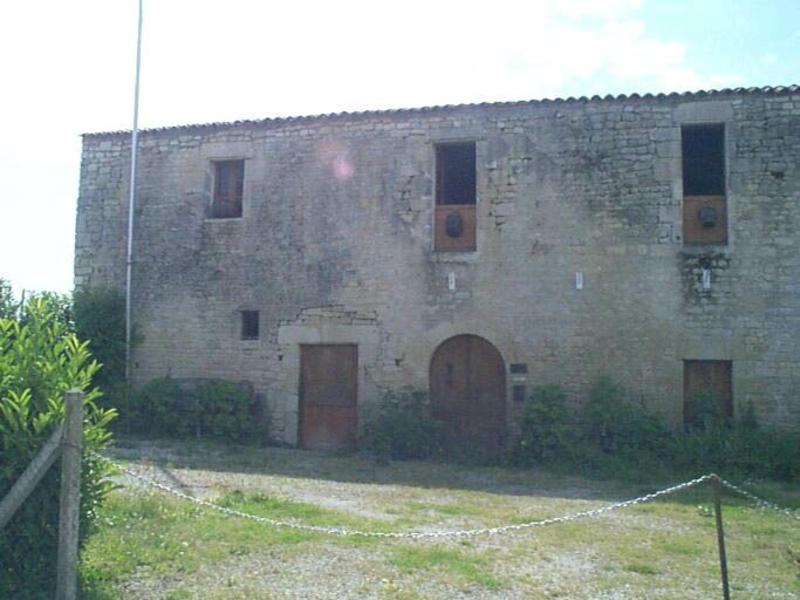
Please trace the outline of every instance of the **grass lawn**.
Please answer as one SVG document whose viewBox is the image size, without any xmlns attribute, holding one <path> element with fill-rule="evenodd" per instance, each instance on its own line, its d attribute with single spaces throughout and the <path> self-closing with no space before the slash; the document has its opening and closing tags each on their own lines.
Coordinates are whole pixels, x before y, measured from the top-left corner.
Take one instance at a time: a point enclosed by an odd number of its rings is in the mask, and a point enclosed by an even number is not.
<svg viewBox="0 0 800 600">
<path fill-rule="evenodd" d="M 87 598 L 384 598 L 389 599 L 510 598 L 665 598 L 722 598 L 710 483 L 656 501 L 570 522 L 499 534 L 415 540 L 341 536 L 282 528 L 224 514 L 124 479 L 102 511 L 100 528 L 90 538 L 82 554 L 81 571 Z M 252 514 L 316 525 L 375 531 L 428 531 L 469 529 L 524 522 L 587 510 L 657 490 L 676 482 L 639 484 L 557 475 L 541 471 L 455 466 L 432 462 L 411 462 L 377 466 L 369 459 L 282 449 L 243 449 L 203 444 L 151 443 L 127 440 L 111 453 L 116 460 L 195 496 Z M 724 515 L 732 598 L 800 598 L 800 522 L 777 512 L 756 509 L 743 499 L 725 493 Z M 800 505 L 800 490 L 795 486 L 762 483 L 752 488 L 757 494 L 795 509 Z"/>
</svg>

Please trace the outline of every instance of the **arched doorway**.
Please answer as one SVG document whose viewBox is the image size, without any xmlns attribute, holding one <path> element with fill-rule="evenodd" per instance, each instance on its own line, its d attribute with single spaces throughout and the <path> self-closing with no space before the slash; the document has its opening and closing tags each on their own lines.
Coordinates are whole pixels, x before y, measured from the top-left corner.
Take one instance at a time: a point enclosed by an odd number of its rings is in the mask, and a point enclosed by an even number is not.
<svg viewBox="0 0 800 600">
<path fill-rule="evenodd" d="M 504 362 L 499 352 L 490 342 L 476 335 L 467 334 L 453 337 L 443 342 L 435 351 L 431 360 L 429 378 L 432 415 L 443 422 L 445 444 L 450 448 L 478 446 L 490 452 L 503 450 L 506 430 L 506 391 Z"/>
</svg>

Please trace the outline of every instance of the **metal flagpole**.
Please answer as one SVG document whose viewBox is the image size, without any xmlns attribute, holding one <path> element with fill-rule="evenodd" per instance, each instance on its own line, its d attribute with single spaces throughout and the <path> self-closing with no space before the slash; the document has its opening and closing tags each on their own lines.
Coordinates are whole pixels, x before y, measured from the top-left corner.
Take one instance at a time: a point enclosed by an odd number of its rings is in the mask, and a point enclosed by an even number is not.
<svg viewBox="0 0 800 600">
<path fill-rule="evenodd" d="M 133 122 L 131 142 L 130 186 L 127 244 L 126 275 L 126 309 L 125 319 L 126 337 L 125 341 L 126 355 L 125 369 L 126 389 L 126 412 L 130 414 L 130 406 L 131 384 L 130 380 L 131 362 L 131 288 L 132 272 L 134 211 L 135 201 L 135 185 L 138 138 L 138 114 L 141 50 L 142 16 L 142 6 L 143 0 L 138 1 L 138 21 L 134 100 Z"/>
</svg>

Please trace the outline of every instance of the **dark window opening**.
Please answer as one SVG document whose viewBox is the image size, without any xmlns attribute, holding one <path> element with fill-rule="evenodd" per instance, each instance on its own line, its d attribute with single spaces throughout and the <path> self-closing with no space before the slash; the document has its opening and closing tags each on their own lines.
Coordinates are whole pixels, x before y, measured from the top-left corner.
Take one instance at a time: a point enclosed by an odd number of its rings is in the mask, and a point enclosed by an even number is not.
<svg viewBox="0 0 800 600">
<path fill-rule="evenodd" d="M 246 340 L 254 340 L 259 338 L 259 311 L 245 310 L 241 312 L 241 339 Z"/>
<path fill-rule="evenodd" d="M 682 127 L 682 151 L 683 191 L 684 195 L 697 196 L 725 196 L 724 135 L 724 124 L 686 126 Z"/>
<path fill-rule="evenodd" d="M 527 363 L 510 363 L 510 373 L 515 374 L 525 374 L 528 372 Z"/>
<path fill-rule="evenodd" d="M 467 142 L 463 143 L 453 143 L 437 144 L 436 149 L 436 205 L 464 205 L 476 203 L 476 151 L 475 142 Z"/>
<path fill-rule="evenodd" d="M 436 192 L 434 247 L 437 251 L 474 251 L 476 247 L 476 142 L 438 143 L 435 148 Z"/>
<path fill-rule="evenodd" d="M 227 161 L 218 161 L 214 163 L 215 170 L 214 177 L 214 189 L 211 213 L 211 218 L 236 218 L 242 216 L 242 207 L 244 172 L 244 160 L 229 160 Z"/>
<path fill-rule="evenodd" d="M 732 362 L 725 360 L 684 360 L 684 425 L 687 430 L 702 430 L 713 424 L 720 424 L 728 422 L 733 416 L 732 381 Z"/>
<path fill-rule="evenodd" d="M 684 126 L 681 131 L 682 138 L 683 214 L 683 239 L 685 244 L 727 244 L 727 209 L 725 177 L 725 143 L 724 124 Z"/>
</svg>

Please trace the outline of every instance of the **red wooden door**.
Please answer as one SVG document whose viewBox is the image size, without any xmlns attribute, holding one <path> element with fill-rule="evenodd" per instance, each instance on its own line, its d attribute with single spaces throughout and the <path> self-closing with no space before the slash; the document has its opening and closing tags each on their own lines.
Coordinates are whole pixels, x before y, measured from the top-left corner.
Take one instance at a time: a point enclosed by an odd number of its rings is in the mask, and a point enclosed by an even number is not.
<svg viewBox="0 0 800 600">
<path fill-rule="evenodd" d="M 299 432 L 299 442 L 302 447 L 312 449 L 338 448 L 355 445 L 357 417 L 356 409 L 358 360 L 357 355 L 357 346 L 352 344 L 336 344 L 334 345 L 301 345 L 300 349 Z"/>
<path fill-rule="evenodd" d="M 477 446 L 492 452 L 501 450 L 504 445 L 506 430 L 506 394 L 504 362 L 498 350 L 483 338 L 473 335 L 461 335 L 449 339 L 440 345 L 433 355 L 430 368 L 430 391 L 432 414 L 443 422 L 445 443 L 449 448 Z"/>
</svg>

